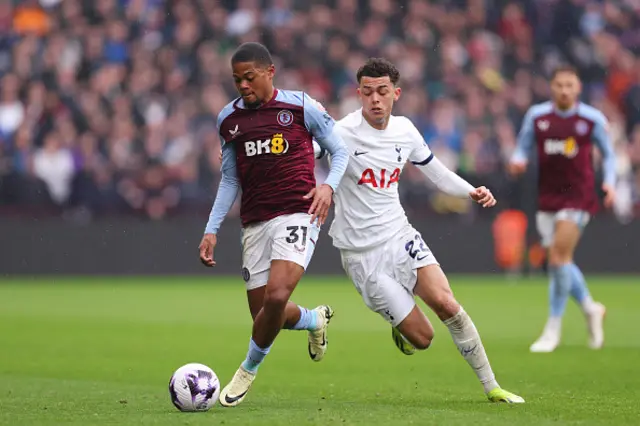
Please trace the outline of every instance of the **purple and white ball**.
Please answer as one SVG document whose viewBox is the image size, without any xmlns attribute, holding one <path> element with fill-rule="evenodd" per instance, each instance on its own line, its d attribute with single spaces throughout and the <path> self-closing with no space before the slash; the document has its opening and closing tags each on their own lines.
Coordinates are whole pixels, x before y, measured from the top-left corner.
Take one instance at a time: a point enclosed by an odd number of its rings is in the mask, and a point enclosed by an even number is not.
<svg viewBox="0 0 640 426">
<path fill-rule="evenodd" d="M 220 395 L 220 383 L 218 378 L 214 371 L 205 365 L 197 363 L 189 363 L 177 369 L 171 378 L 169 385 L 169 391 L 171 400 L 175 407 L 184 412 L 207 411 L 215 405 Z"/>
</svg>

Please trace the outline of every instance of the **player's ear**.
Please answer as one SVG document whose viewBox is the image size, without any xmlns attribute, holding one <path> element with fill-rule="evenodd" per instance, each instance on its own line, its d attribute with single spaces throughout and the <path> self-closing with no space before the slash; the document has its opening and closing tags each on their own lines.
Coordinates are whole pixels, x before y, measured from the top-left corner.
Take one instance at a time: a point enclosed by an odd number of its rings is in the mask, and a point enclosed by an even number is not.
<svg viewBox="0 0 640 426">
<path fill-rule="evenodd" d="M 270 78 L 273 78 L 275 74 L 275 66 L 273 63 L 266 68 L 267 74 Z"/>
<path fill-rule="evenodd" d="M 394 90 L 394 101 L 398 101 L 399 97 L 401 96 L 402 90 L 400 87 L 396 87 Z"/>
</svg>

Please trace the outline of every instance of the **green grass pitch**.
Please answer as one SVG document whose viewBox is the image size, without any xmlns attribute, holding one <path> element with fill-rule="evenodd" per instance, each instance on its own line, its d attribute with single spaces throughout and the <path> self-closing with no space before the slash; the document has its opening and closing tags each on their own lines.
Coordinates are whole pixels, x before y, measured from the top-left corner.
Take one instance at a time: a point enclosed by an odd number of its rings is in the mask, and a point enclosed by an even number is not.
<svg viewBox="0 0 640 426">
<path fill-rule="evenodd" d="M 341 278 L 306 278 L 293 295 L 296 302 L 312 307 L 324 302 L 334 306 L 336 313 L 329 332 L 329 351 L 322 363 L 313 363 L 307 355 L 306 332 L 283 331 L 267 358 L 247 399 L 241 406 L 227 410 L 218 406 L 206 413 L 179 413 L 170 402 L 167 387 L 171 372 L 187 362 L 201 362 L 213 368 L 225 385 L 245 356 L 251 327 L 242 280 L 235 278 L 143 278 L 5 279 L 0 282 L 0 425 L 334 425 L 481 425 L 636 425 L 640 420 L 640 309 L 640 288 L 637 277 L 591 277 L 592 293 L 608 307 L 605 348 L 600 352 L 587 350 L 585 324 L 576 306 L 570 304 L 565 321 L 563 345 L 553 354 L 529 354 L 528 347 L 541 330 L 546 314 L 547 291 L 543 278 L 508 285 L 502 277 L 453 276 L 451 280 L 455 294 L 477 324 L 501 386 L 523 396 L 528 402 L 520 407 L 488 403 L 472 371 L 456 351 L 447 330 L 438 322 L 433 347 L 410 357 L 402 355 L 391 342 L 389 325 L 368 311 L 349 282 Z"/>
</svg>

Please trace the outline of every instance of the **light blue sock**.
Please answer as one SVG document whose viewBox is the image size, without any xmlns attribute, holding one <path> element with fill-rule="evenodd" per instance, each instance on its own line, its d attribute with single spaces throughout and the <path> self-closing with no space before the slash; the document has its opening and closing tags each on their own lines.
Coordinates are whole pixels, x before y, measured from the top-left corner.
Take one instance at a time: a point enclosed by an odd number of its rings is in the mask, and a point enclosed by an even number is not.
<svg viewBox="0 0 640 426">
<path fill-rule="evenodd" d="M 555 317 L 562 317 L 564 313 L 566 305 L 572 285 L 571 264 L 564 264 L 550 268 L 550 286 L 549 290 L 550 316 Z"/>
<path fill-rule="evenodd" d="M 247 371 L 255 374 L 257 371 L 259 366 L 267 354 L 269 353 L 271 346 L 263 349 L 257 346 L 253 339 L 250 340 L 249 349 L 245 360 L 242 364 L 242 367 Z"/>
<path fill-rule="evenodd" d="M 570 291 L 571 296 L 580 304 L 583 304 L 590 296 L 586 281 L 579 267 L 574 263 L 570 264 L 571 269 L 571 273 L 572 283 Z"/>
<path fill-rule="evenodd" d="M 292 330 L 315 330 L 317 327 L 317 315 L 318 313 L 314 310 L 309 310 L 301 306 L 297 306 L 300 310 L 300 318 L 298 322 L 292 327 Z"/>
</svg>

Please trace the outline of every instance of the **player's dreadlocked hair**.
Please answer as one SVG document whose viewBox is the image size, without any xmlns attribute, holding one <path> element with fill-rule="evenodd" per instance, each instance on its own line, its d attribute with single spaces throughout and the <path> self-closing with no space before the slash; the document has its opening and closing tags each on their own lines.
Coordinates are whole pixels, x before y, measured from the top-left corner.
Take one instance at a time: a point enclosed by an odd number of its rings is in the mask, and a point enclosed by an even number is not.
<svg viewBox="0 0 640 426">
<path fill-rule="evenodd" d="M 396 85 L 400 78 L 400 74 L 397 68 L 389 61 L 383 58 L 369 58 L 364 65 L 359 68 L 356 75 L 358 83 L 360 83 L 362 77 L 370 77 L 375 78 L 388 76 L 393 84 Z"/>
<path fill-rule="evenodd" d="M 260 66 L 268 66 L 273 64 L 273 61 L 269 51 L 264 45 L 256 42 L 247 42 L 239 46 L 234 53 L 231 59 L 231 65 L 242 62 L 254 62 Z"/>
</svg>

